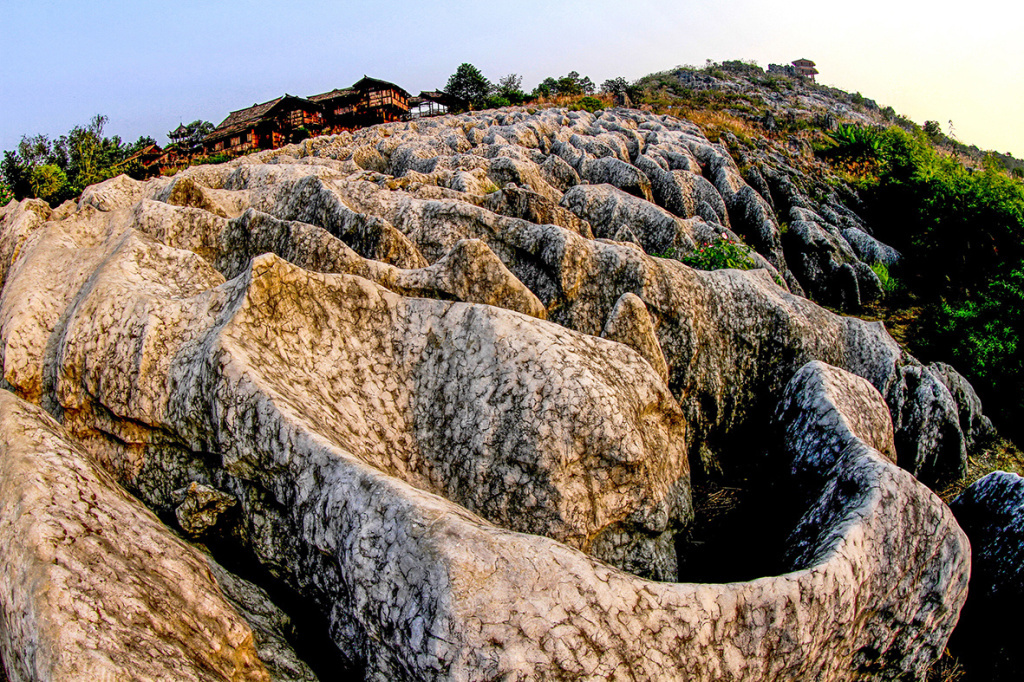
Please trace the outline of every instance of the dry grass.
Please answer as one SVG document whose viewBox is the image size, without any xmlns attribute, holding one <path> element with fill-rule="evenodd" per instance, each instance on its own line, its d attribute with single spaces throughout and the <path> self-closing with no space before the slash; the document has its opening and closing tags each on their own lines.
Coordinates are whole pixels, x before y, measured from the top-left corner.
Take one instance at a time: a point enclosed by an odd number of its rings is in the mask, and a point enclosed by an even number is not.
<svg viewBox="0 0 1024 682">
<path fill-rule="evenodd" d="M 978 448 L 976 452 L 968 458 L 966 475 L 960 480 L 950 485 L 938 493 L 943 500 L 948 503 L 952 501 L 977 480 L 994 471 L 1005 471 L 1024 476 L 1024 452 L 1014 443 L 1003 438 L 998 438 Z"/>
<path fill-rule="evenodd" d="M 943 653 L 942 657 L 928 670 L 926 682 L 964 682 L 967 672 L 960 663 L 957 658 L 951 655 L 947 648 Z"/>
<path fill-rule="evenodd" d="M 697 125 L 708 139 L 713 142 L 718 142 L 724 132 L 730 132 L 746 144 L 750 144 L 753 139 L 763 136 L 764 132 L 761 127 L 735 115 L 719 110 L 710 110 L 692 109 L 681 107 L 667 107 L 665 113 L 687 120 Z"/>
</svg>

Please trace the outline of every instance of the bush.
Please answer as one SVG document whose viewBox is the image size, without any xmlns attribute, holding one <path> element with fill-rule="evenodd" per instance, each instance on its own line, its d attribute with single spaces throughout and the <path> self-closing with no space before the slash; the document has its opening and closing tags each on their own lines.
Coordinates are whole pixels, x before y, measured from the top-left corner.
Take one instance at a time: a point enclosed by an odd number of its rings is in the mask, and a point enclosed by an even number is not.
<svg viewBox="0 0 1024 682">
<path fill-rule="evenodd" d="M 215 154 L 200 158 L 194 162 L 198 165 L 211 164 L 217 164 L 229 161 L 233 158 L 231 155 L 224 153 Z"/>
<path fill-rule="evenodd" d="M 699 247 L 695 252 L 678 257 L 681 262 L 693 268 L 703 270 L 714 270 L 727 268 L 745 270 L 754 269 L 756 265 L 752 257 L 750 248 L 726 238 L 720 241 Z"/>
<path fill-rule="evenodd" d="M 883 263 L 877 263 L 871 266 L 879 280 L 883 289 L 888 295 L 897 291 L 902 287 L 900 281 L 892 275 L 887 265 Z"/>
<path fill-rule="evenodd" d="M 10 202 L 14 199 L 14 193 L 6 184 L 0 183 L 0 207 L 6 206 Z"/>
<path fill-rule="evenodd" d="M 508 107 L 512 104 L 509 99 L 498 95 L 491 95 L 486 101 L 485 108 L 494 109 Z"/>
<path fill-rule="evenodd" d="M 29 176 L 29 182 L 34 196 L 55 205 L 63 200 L 68 192 L 68 180 L 64 170 L 53 164 L 45 164 L 31 169 Z"/>
<path fill-rule="evenodd" d="M 1019 436 L 1024 435 L 1024 394 L 1020 389 L 1024 380 L 1024 267 L 991 282 L 981 295 L 956 302 L 943 301 L 930 307 L 923 317 L 919 345 L 922 354 L 951 363 L 968 378 L 984 401 L 986 412 L 993 416 L 1001 428 L 1007 428 Z"/>
<path fill-rule="evenodd" d="M 570 110 L 585 110 L 592 113 L 605 108 L 605 104 L 598 98 L 590 96 L 584 96 L 570 106 Z"/>
</svg>

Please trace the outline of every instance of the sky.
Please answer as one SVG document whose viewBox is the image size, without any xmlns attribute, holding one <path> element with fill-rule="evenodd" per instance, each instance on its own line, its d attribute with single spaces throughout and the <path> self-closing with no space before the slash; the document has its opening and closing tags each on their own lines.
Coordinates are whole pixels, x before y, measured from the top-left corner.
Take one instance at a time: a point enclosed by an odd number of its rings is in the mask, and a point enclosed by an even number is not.
<svg viewBox="0 0 1024 682">
<path fill-rule="evenodd" d="M 168 130 L 197 119 L 219 123 L 229 112 L 288 93 L 303 97 L 352 84 L 365 74 L 397 83 L 411 92 L 442 88 L 460 63 L 471 62 L 493 81 L 509 73 L 521 74 L 527 91 L 545 77 L 576 71 L 598 83 L 620 75 L 631 80 L 680 65 L 735 59 L 752 60 L 762 67 L 805 57 L 817 62 L 818 82 L 865 95 L 919 123 L 934 119 L 964 143 L 1024 157 L 1024 4 L 978 0 L 969 3 L 862 0 L 859 4 L 754 2 L 747 0 L 615 0 L 523 0 L 514 3 L 393 0 L 389 2 L 151 0 L 0 0 L 0 150 L 14 149 L 23 135 L 46 134 L 54 138 L 102 113 L 109 118 L 105 133 L 130 141 L 147 134 L 164 144 Z"/>
</svg>

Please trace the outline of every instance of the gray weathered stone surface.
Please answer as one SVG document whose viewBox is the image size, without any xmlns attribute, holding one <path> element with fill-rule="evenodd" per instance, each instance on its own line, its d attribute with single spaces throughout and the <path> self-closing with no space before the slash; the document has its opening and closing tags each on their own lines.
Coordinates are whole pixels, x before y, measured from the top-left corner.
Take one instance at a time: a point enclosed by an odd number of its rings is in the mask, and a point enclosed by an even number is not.
<svg viewBox="0 0 1024 682">
<path fill-rule="evenodd" d="M 989 474 L 968 487 L 952 504 L 952 509 L 972 541 L 976 573 L 972 583 L 972 597 L 976 591 L 978 598 L 1013 601 L 1018 604 L 1024 599 L 1024 478 L 1012 473 L 998 471 Z"/>
<path fill-rule="evenodd" d="M 707 241 L 715 231 L 708 226 L 702 235 L 696 235 L 692 223 L 679 218 L 653 204 L 606 184 L 592 185 L 579 185 L 567 191 L 561 201 L 561 205 L 589 223 L 593 227 L 595 237 L 611 239 L 623 226 L 627 227 L 641 240 L 640 244 L 648 253 L 662 254 L 671 249 L 678 249 L 682 252 L 692 252 L 696 245 L 695 238 L 703 237 L 702 241 Z"/>
<path fill-rule="evenodd" d="M 645 305 L 639 297 L 630 293 L 625 293 L 620 297 L 608 318 L 601 333 L 602 337 L 630 346 L 649 362 L 664 382 L 668 383 L 668 368 Z"/>
<path fill-rule="evenodd" d="M 797 252 L 790 260 L 790 267 L 809 295 L 825 304 L 855 311 L 863 304 L 876 300 L 884 294 L 876 274 L 866 265 L 859 260 L 846 240 L 834 230 L 830 231 L 817 222 L 802 220 L 790 222 L 788 233 L 784 237 L 791 252 Z"/>
<path fill-rule="evenodd" d="M 0 390 L 0 553 L 0 647 L 10 680 L 159 679 L 190 680 L 270 680 L 258 657 L 250 628 L 224 597 L 203 555 L 179 541 L 153 514 L 125 493 L 106 472 L 97 470 L 45 412 Z"/>
<path fill-rule="evenodd" d="M 872 385 L 865 380 L 819 361 L 813 361 L 801 368 L 790 381 L 776 410 L 775 421 L 783 431 L 784 455 L 796 475 L 814 471 L 820 476 L 832 470 L 848 446 L 858 440 L 893 462 L 897 461 L 892 422 L 882 397 Z"/>
<path fill-rule="evenodd" d="M 359 455 L 430 490 L 458 499 L 462 504 L 515 529 L 545 533 L 579 547 L 608 546 L 599 536 L 638 527 L 629 543 L 620 538 L 608 559 L 627 561 L 632 546 L 655 563 L 648 569 L 662 575 L 675 553 L 660 539 L 662 559 L 641 548 L 690 516 L 684 432 L 677 404 L 646 362 L 624 347 L 551 325 L 539 327 L 519 315 L 496 308 L 398 297 L 358 277 L 318 276 L 267 256 L 258 259 L 260 277 L 244 271 L 224 293 L 203 293 L 224 279 L 193 252 L 171 249 L 129 230 L 98 257 L 95 248 L 85 250 L 86 262 L 97 268 L 59 325 L 53 315 L 22 329 L 34 339 L 60 335 L 59 353 L 48 358 L 35 346 L 35 357 L 23 361 L 32 371 L 30 380 L 8 371 L 8 381 L 24 395 L 40 389 L 44 372 L 56 376 L 54 391 L 67 424 L 93 447 L 97 457 L 131 481 L 152 465 L 138 448 L 176 429 L 167 415 L 176 398 L 167 389 L 184 348 L 206 332 L 216 335 L 225 329 L 216 311 L 231 290 L 261 339 L 277 328 L 292 346 L 269 345 L 258 369 L 298 411 Z M 49 274 L 65 266 L 52 260 L 14 281 L 61 282 Z M 183 488 L 193 480 L 163 480 L 190 474 L 191 464 L 179 471 L 153 471 L 161 487 Z M 254 281 L 259 302 L 244 304 L 248 282 Z M 322 288 L 307 304 L 306 285 Z M 193 421 L 195 406 L 180 418 Z"/>
<path fill-rule="evenodd" d="M 985 679 L 1010 680 L 1018 678 L 1024 658 L 1021 653 L 1019 615 L 1024 603 L 1024 479 L 1013 473 L 999 471 L 988 474 L 969 487 L 950 505 L 958 521 L 971 540 L 973 568 L 970 583 L 970 596 L 960 624 L 954 636 L 958 651 Z"/>
<path fill-rule="evenodd" d="M 927 368 L 946 386 L 958 408 L 960 426 L 965 436 L 967 447 L 971 448 L 978 442 L 992 437 L 995 433 L 995 429 L 990 419 L 983 414 L 981 401 L 971 384 L 951 366 L 946 363 L 938 362 L 929 364 Z"/>
<path fill-rule="evenodd" d="M 6 386 L 50 411 L 89 454 L 156 510 L 171 514 L 190 485 L 238 500 L 228 513 L 205 519 L 202 504 L 183 517 L 241 542 L 272 579 L 306 596 L 325 619 L 340 656 L 370 679 L 853 679 L 916 676 L 940 651 L 961 603 L 967 560 L 961 534 L 933 495 L 874 451 L 883 450 L 926 482 L 935 482 L 962 465 L 971 398 L 901 351 L 881 326 L 833 314 L 777 285 L 766 270 L 701 272 L 603 237 L 672 240 L 731 224 L 778 232 L 771 205 L 742 178 L 724 145 L 711 145 L 692 124 L 639 112 L 515 111 L 391 124 L 266 152 L 147 184 L 117 181 L 56 212 L 28 201 L 0 211 L 0 342 Z M 794 468 L 811 481 L 807 512 L 789 545 L 792 573 L 733 584 L 671 584 L 676 572 L 675 536 L 691 519 L 689 465 L 740 473 L 762 454 L 737 445 L 770 428 L 778 400 Z M 634 177 L 643 195 L 642 158 L 708 193 L 714 181 L 722 216 L 707 193 L 687 219 L 622 191 L 578 184 L 587 171 Z M 300 667 L 273 653 L 288 625 L 268 615 L 256 641 L 271 674 L 304 679 Z M 253 624 L 268 605 L 244 586 L 228 595 Z M 773 201 L 787 208 L 795 199 L 772 186 Z M 595 189 L 615 201 L 586 203 Z M 854 220 L 833 208 L 829 221 Z"/>
</svg>

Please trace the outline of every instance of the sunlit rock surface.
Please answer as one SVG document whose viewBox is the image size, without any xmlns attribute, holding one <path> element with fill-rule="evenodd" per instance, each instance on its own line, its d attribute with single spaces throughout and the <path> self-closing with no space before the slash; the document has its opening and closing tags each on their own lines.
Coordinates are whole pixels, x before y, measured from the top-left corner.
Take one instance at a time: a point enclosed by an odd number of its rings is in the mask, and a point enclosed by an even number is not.
<svg viewBox="0 0 1024 682">
<path fill-rule="evenodd" d="M 56 211 L 32 200 L 0 209 L 0 340 L 4 388 L 46 409 L 78 448 L 189 537 L 233 543 L 264 579 L 309 601 L 344 667 L 369 679 L 884 679 L 920 675 L 943 648 L 964 600 L 970 550 L 947 508 L 923 486 L 956 478 L 985 422 L 961 376 L 916 362 L 880 326 L 831 313 L 805 298 L 774 207 L 809 202 L 769 171 L 743 174 L 725 146 L 710 143 L 692 124 L 625 109 L 600 113 L 519 110 L 461 115 L 378 126 L 142 182 L 115 177 Z M 693 522 L 690 467 L 709 477 L 758 465 L 769 451 L 800 479 L 806 510 L 785 546 L 791 572 L 742 583 L 676 584 L 677 535 Z M 656 254 L 685 254 L 723 236 L 749 240 L 763 269 L 701 272 Z M 274 679 L 303 679 L 300 667 L 268 655 L 281 642 L 257 627 L 256 647 Z M 856 219 L 830 204 L 816 207 L 822 221 L 860 230 Z M 263 607 L 228 596 L 250 623 Z M 816 293 L 846 286 L 822 270 Z M 4 660 L 22 645 L 3 629 Z M 853 268 L 859 250 L 836 243 Z"/>
</svg>

